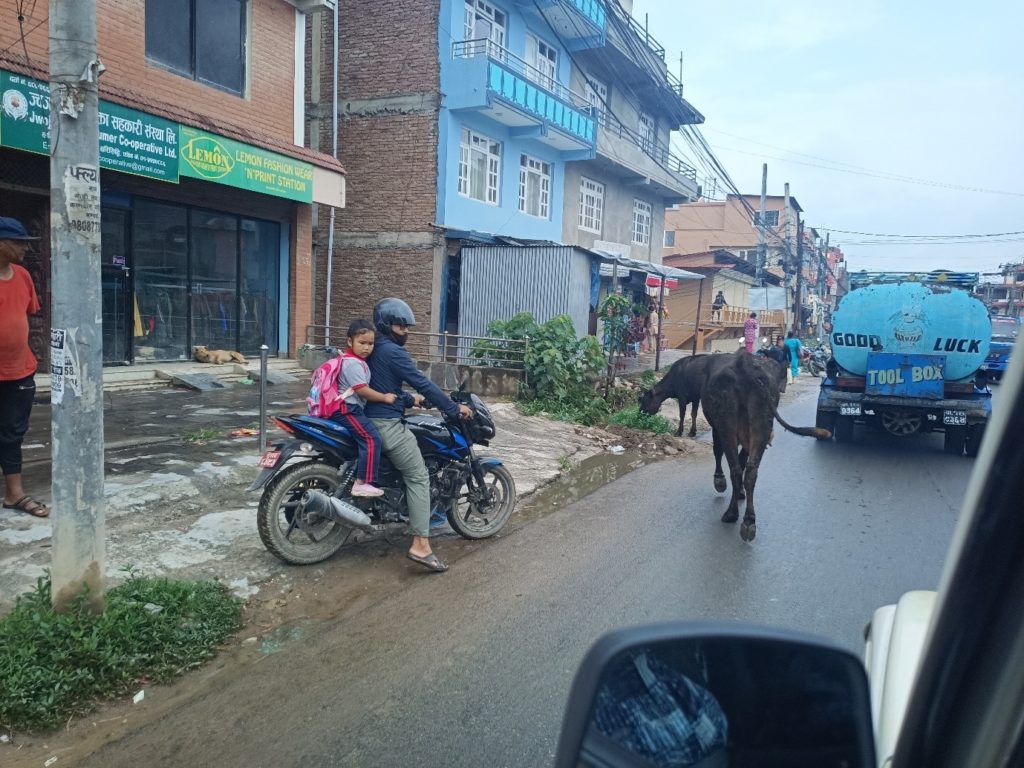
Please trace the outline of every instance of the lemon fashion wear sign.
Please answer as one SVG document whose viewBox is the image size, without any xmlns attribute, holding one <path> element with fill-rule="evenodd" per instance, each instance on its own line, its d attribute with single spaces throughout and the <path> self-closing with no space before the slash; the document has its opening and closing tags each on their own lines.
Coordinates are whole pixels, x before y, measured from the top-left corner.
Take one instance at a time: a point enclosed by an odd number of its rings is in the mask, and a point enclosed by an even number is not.
<svg viewBox="0 0 1024 768">
<path fill-rule="evenodd" d="M 312 165 L 232 140 L 185 126 L 180 126 L 179 174 L 183 176 L 219 183 L 263 194 L 272 195 L 300 202 L 312 203 Z"/>
</svg>

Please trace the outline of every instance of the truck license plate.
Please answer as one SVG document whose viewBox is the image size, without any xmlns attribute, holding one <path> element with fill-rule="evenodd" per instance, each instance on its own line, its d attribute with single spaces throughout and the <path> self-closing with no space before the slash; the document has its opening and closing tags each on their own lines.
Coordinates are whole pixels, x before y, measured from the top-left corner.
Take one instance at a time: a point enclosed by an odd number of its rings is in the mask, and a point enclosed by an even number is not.
<svg viewBox="0 0 1024 768">
<path fill-rule="evenodd" d="M 956 410 L 945 410 L 943 413 L 943 422 L 945 425 L 958 426 L 967 426 L 967 415 L 966 411 Z"/>
<path fill-rule="evenodd" d="M 858 403 L 842 403 L 840 406 L 840 415 L 847 416 L 861 416 L 861 405 Z"/>
<path fill-rule="evenodd" d="M 280 451 L 266 451 L 259 460 L 258 466 L 262 468 L 273 468 L 276 464 L 280 456 Z"/>
</svg>

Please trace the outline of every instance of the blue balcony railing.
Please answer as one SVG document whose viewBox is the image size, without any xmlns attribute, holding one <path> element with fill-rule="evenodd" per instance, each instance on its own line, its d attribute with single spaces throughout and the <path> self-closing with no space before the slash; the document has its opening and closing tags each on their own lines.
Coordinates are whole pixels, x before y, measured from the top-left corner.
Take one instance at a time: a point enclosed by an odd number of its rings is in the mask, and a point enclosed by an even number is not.
<svg viewBox="0 0 1024 768">
<path fill-rule="evenodd" d="M 608 23 L 608 12 L 604 0 L 516 0 L 526 13 L 540 13 L 558 33 L 567 47 L 571 50 L 602 47 L 605 43 Z"/>
<path fill-rule="evenodd" d="M 559 0 L 563 3 L 574 7 L 577 11 L 588 19 L 592 24 L 600 29 L 604 29 L 607 23 L 606 14 L 604 3 L 600 0 Z"/>
<path fill-rule="evenodd" d="M 548 74 L 540 71 L 506 49 L 485 38 L 453 43 L 453 59 L 487 58 L 487 90 L 496 97 L 592 147 L 596 141 L 596 122 L 592 114 L 592 108 L 587 99 L 560 83 Z"/>
</svg>

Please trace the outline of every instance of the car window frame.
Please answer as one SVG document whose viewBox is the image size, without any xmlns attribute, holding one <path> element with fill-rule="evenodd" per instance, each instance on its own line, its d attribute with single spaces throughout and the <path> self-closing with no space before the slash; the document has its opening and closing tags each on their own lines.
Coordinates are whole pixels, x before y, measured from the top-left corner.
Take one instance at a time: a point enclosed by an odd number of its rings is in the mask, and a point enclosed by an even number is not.
<svg viewBox="0 0 1024 768">
<path fill-rule="evenodd" d="M 971 478 L 938 589 L 938 602 L 925 645 L 925 649 L 893 757 L 892 766 L 997 766 L 1024 750 L 1024 708 L 1019 706 L 1024 694 L 1024 554 L 1024 354 L 1018 350 L 1006 375 Z"/>
</svg>

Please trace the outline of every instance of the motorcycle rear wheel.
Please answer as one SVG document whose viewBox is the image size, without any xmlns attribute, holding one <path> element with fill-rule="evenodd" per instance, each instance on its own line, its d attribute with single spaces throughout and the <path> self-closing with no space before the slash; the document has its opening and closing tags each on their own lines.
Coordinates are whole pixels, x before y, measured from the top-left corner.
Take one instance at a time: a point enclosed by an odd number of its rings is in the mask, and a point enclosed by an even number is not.
<svg viewBox="0 0 1024 768">
<path fill-rule="evenodd" d="M 470 489 L 468 485 L 462 487 L 447 513 L 448 523 L 461 536 L 468 539 L 480 539 L 493 536 L 506 524 L 516 504 L 516 491 L 514 481 L 509 471 L 503 465 L 488 465 L 483 468 L 485 484 L 483 489 L 476 488 Z"/>
<path fill-rule="evenodd" d="M 316 489 L 330 495 L 336 490 L 339 479 L 336 469 L 324 463 L 313 461 L 292 465 L 277 475 L 266 487 L 259 503 L 257 518 L 259 535 L 265 547 L 278 558 L 290 564 L 305 565 L 321 562 L 336 553 L 346 541 L 353 529 L 331 518 L 326 518 L 304 508 L 300 500 L 305 491 Z"/>
</svg>

